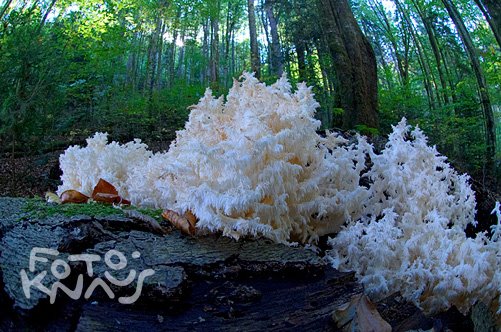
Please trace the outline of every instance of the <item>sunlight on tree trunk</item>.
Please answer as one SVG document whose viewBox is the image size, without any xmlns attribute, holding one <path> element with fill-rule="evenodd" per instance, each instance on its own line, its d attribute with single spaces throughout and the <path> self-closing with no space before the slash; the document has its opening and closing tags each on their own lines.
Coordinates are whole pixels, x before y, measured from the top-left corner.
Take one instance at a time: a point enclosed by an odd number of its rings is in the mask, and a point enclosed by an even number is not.
<svg viewBox="0 0 501 332">
<path fill-rule="evenodd" d="M 250 38 L 251 56 L 251 65 L 252 71 L 255 73 L 255 77 L 259 79 L 260 77 L 260 63 L 259 48 L 257 40 L 256 22 L 255 13 L 254 0 L 248 0 L 248 5 L 249 27 Z"/>
</svg>

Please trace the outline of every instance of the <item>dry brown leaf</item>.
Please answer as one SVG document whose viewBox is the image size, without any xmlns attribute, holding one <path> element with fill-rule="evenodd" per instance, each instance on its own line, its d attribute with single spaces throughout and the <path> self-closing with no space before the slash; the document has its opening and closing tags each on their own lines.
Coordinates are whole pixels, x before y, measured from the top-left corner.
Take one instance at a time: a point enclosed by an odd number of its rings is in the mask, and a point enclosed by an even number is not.
<svg viewBox="0 0 501 332">
<path fill-rule="evenodd" d="M 91 196 L 94 201 L 103 203 L 114 204 L 130 205 L 131 202 L 119 196 L 117 189 L 110 183 L 103 179 L 100 179 L 94 189 Z"/>
<path fill-rule="evenodd" d="M 118 195 L 113 194 L 103 193 L 98 192 L 98 193 L 93 194 L 93 200 L 97 202 L 113 204 L 114 203 L 119 203 L 121 199 L 122 198 Z"/>
<path fill-rule="evenodd" d="M 63 192 L 60 197 L 61 201 L 62 204 L 69 203 L 75 203 L 79 204 L 86 203 L 89 199 L 89 197 L 75 190 L 68 190 L 64 192 Z"/>
<path fill-rule="evenodd" d="M 333 313 L 332 317 L 338 327 L 345 331 L 390 332 L 392 331 L 391 325 L 382 318 L 377 310 L 376 306 L 370 301 L 366 295 L 357 295 L 351 299 L 351 301 L 341 306 Z"/>
<path fill-rule="evenodd" d="M 184 215 L 187 219 L 190 224 L 191 224 L 194 228 L 197 222 L 197 217 L 191 212 L 193 211 L 188 210 Z"/>
<path fill-rule="evenodd" d="M 100 179 L 94 189 L 92 193 L 91 197 L 95 200 L 94 196 L 99 193 L 117 195 L 118 197 L 118 192 L 116 188 L 110 183 L 103 179 Z"/>
<path fill-rule="evenodd" d="M 167 210 L 162 213 L 162 217 L 169 221 L 178 229 L 185 234 L 193 236 L 196 230 L 195 225 L 196 221 L 196 217 L 190 212 L 191 216 L 187 216 L 187 214 L 181 215 L 171 210 Z M 194 223 L 192 216 L 194 217 Z"/>
</svg>

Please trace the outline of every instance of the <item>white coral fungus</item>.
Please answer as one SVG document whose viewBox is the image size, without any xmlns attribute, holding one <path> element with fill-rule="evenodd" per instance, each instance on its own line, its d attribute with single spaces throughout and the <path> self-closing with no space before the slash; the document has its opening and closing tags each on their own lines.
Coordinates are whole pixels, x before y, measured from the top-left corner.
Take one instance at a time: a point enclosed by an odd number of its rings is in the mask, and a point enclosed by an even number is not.
<svg viewBox="0 0 501 332">
<path fill-rule="evenodd" d="M 501 248 L 497 229 L 490 241 L 485 234 L 478 234 L 475 239 L 466 237 L 465 230 L 468 223 L 474 224 L 475 203 L 474 194 L 467 182 L 467 176 L 457 174 L 445 161 L 445 157 L 439 155 L 434 147 L 427 146 L 426 138 L 418 128 L 411 132 L 403 119 L 394 129 L 385 148 L 380 155 L 371 154 L 373 165 L 368 174 L 372 182 L 364 216 L 359 220 L 348 223 L 336 237 L 329 241 L 334 249 L 328 254 L 335 268 L 354 272 L 375 300 L 380 299 L 398 291 L 407 299 L 429 312 L 435 312 L 446 309 L 453 305 L 466 314 L 475 302 L 494 303 L 501 291 Z"/>
<path fill-rule="evenodd" d="M 247 73 L 242 82 L 236 82 L 226 98 L 214 98 L 209 90 L 191 112 L 184 130 L 179 131 L 168 152 L 152 155 L 138 142 L 121 145 L 114 142 L 105 146 L 105 134 L 98 134 L 89 140 L 86 148 L 72 147 L 61 156 L 61 167 L 63 171 L 63 183 L 58 192 L 71 188 L 89 194 L 93 185 L 102 178 L 117 186 L 120 195 L 138 205 L 172 209 L 180 213 L 190 210 L 199 218 L 196 228 L 209 231 L 220 231 L 235 238 L 245 235 L 262 235 L 279 242 L 314 242 L 321 235 L 337 231 L 345 221 L 359 218 L 362 211 L 362 201 L 367 197 L 367 190 L 359 186 L 360 174 L 363 170 L 368 145 L 362 138 L 359 145 L 350 145 L 336 134 L 330 134 L 324 139 L 316 133 L 321 123 L 313 117 L 318 104 L 306 84 L 300 84 L 296 92 L 292 94 L 290 85 L 285 76 L 269 87 Z"/>
<path fill-rule="evenodd" d="M 192 111 L 184 130 L 179 131 L 168 152 L 153 154 L 139 140 L 123 145 L 114 142 L 107 144 L 106 134 L 97 134 L 87 141 L 87 148 L 71 147 L 60 158 L 63 184 L 57 192 L 73 189 L 89 194 L 100 177 L 116 185 L 120 195 L 137 205 L 171 209 L 181 213 L 191 210 L 199 219 L 196 229 L 208 231 L 221 231 L 228 236 L 261 235 L 283 243 L 295 241 L 315 243 L 319 236 L 341 230 L 330 242 L 333 248 L 328 255 L 336 269 L 354 270 L 371 295 L 380 298 L 399 290 L 408 299 L 430 312 L 441 310 L 455 305 L 464 313 L 478 300 L 493 304 L 501 292 L 501 225 L 493 228 L 494 236 L 489 240 L 485 234 L 479 234 L 476 239 L 466 238 L 464 230 L 468 223 L 474 223 L 475 199 L 466 176 L 457 174 L 433 148 L 426 145 L 426 138 L 418 128 L 411 132 L 404 120 L 395 127 L 383 152 L 377 155 L 363 137 L 358 137 L 358 144 L 350 144 L 336 133 L 328 133 L 325 139 L 315 133 L 321 124 L 313 117 L 317 104 L 310 89 L 301 83 L 294 94 L 285 76 L 270 87 L 261 83 L 251 75 L 245 74 L 242 82 L 235 82 L 227 97 L 214 98 L 209 89 Z M 368 188 L 359 185 L 362 176 L 368 178 Z M 371 159 L 372 166 L 366 171 L 366 157 Z"/>
</svg>

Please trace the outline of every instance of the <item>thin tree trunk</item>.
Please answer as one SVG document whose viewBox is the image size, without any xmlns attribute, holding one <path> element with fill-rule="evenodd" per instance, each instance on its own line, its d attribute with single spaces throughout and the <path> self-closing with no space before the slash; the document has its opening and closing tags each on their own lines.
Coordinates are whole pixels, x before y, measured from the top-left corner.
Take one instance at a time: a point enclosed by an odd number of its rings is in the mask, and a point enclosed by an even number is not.
<svg viewBox="0 0 501 332">
<path fill-rule="evenodd" d="M 180 47 L 179 50 L 177 68 L 177 77 L 180 78 L 183 76 L 183 72 L 185 65 L 184 66 L 185 54 L 185 47 Z M 184 45 L 185 40 L 185 36 L 186 32 L 185 33 L 184 27 L 181 31 L 180 36 L 180 40 L 182 45 Z"/>
<path fill-rule="evenodd" d="M 315 58 L 316 58 L 314 50 L 308 43 L 305 43 L 305 47 L 307 63 L 306 62 L 307 76 L 307 81 L 306 81 L 309 86 L 318 86 L 319 84 L 315 66 Z"/>
<path fill-rule="evenodd" d="M 274 0 L 265 0 L 264 6 L 267 16 L 270 27 L 271 39 L 271 61 L 273 70 L 273 74 L 277 75 L 280 78 L 283 74 L 283 60 L 281 52 L 280 40 L 278 32 L 278 20 L 273 11 Z"/>
<path fill-rule="evenodd" d="M 231 73 L 233 76 L 236 72 L 236 57 L 235 38 L 235 34 L 232 34 L 231 43 L 231 64 Z"/>
<path fill-rule="evenodd" d="M 475 2 L 482 12 L 492 30 L 495 37 L 500 48 L 501 48 L 501 2 L 498 0 L 474 0 Z"/>
<path fill-rule="evenodd" d="M 451 0 L 442 0 L 442 1 L 454 24 L 464 45 L 471 62 L 478 85 L 480 98 L 485 122 L 486 136 L 486 173 L 490 176 L 494 176 L 495 172 L 495 166 L 496 140 L 494 116 L 487 85 L 480 63 L 477 51 L 462 19 L 458 10 Z"/>
<path fill-rule="evenodd" d="M 156 76 L 156 72 L 158 55 L 157 55 L 159 44 L 159 40 L 162 27 L 162 18 L 157 18 L 156 26 L 155 30 L 150 37 L 150 44 L 148 54 L 147 74 L 146 85 L 149 106 L 151 112 L 152 110 L 153 94 L 155 86 Z"/>
<path fill-rule="evenodd" d="M 425 28 L 427 31 L 430 41 L 436 62 L 437 66 L 437 69 L 442 88 L 443 99 L 445 104 L 447 104 L 450 102 L 448 92 L 447 82 L 445 76 L 442 64 L 443 62 L 440 52 L 440 48 L 437 41 L 436 37 L 436 33 L 434 28 L 432 24 L 425 18 L 426 23 L 425 24 Z"/>
<path fill-rule="evenodd" d="M 396 62 L 402 86 L 406 86 L 408 82 L 408 72 L 406 69 L 405 62 L 401 54 L 397 43 L 397 39 L 393 33 L 392 28 L 385 11 L 380 4 L 376 4 L 373 0 L 371 0 L 371 8 L 380 15 L 376 15 L 382 26 L 392 47 Z"/>
<path fill-rule="evenodd" d="M 259 79 L 261 75 L 260 70 L 260 62 L 259 49 L 257 39 L 256 22 L 255 13 L 254 0 L 248 0 L 248 5 L 249 27 L 250 38 L 251 58 L 251 70 L 255 73 L 255 77 Z"/>
<path fill-rule="evenodd" d="M 210 66 L 210 77 L 211 85 L 214 89 L 218 89 L 219 73 L 219 17 L 218 19 L 219 11 L 218 14 L 211 18 L 211 30 L 212 38 L 211 43 Z"/>
<path fill-rule="evenodd" d="M 225 87 L 228 87 L 230 83 L 231 59 L 231 45 L 234 27 L 236 25 L 232 16 L 232 1 L 228 1 L 228 8 L 226 20 L 226 30 L 224 40 L 225 45 L 224 54 L 224 79 L 223 77 Z"/>
<path fill-rule="evenodd" d="M 175 27 L 173 32 L 173 36 L 169 54 L 169 83 L 169 87 L 172 87 L 175 79 L 175 70 L 176 54 L 177 46 L 176 48 L 176 43 L 178 36 L 178 31 L 177 27 Z"/>
<path fill-rule="evenodd" d="M 416 32 L 414 25 L 411 19 L 402 4 L 399 0 L 393 0 L 397 8 L 401 13 L 408 26 L 418 54 L 418 61 L 423 72 L 423 81 L 425 89 L 427 93 L 428 101 L 428 105 L 430 110 L 435 108 L 435 100 L 432 86 L 429 80 L 431 76 L 431 70 L 424 54 L 423 47 Z"/>
<path fill-rule="evenodd" d="M 306 63 L 305 50 L 305 46 L 304 42 L 301 37 L 297 37 L 295 44 L 296 51 L 297 55 L 298 65 L 298 74 L 299 74 L 298 78 L 300 82 L 307 82 Z"/>
<path fill-rule="evenodd" d="M 439 77 L 442 89 L 442 94 L 444 103 L 447 104 L 449 103 L 449 98 L 447 92 L 447 85 L 444 73 L 443 74 L 442 61 L 440 52 L 440 48 L 438 44 L 432 22 L 430 20 L 429 13 L 425 13 L 418 1 L 412 0 L 415 8 L 422 21 L 428 36 L 428 37 L 435 60 L 437 66 L 437 70 Z"/>
<path fill-rule="evenodd" d="M 142 51 L 144 42 L 145 42 L 145 35 L 141 32 L 138 40 L 136 48 L 135 53 L 136 54 L 135 59 L 133 75 L 133 82 L 134 90 L 137 90 L 141 88 L 142 84 L 141 80 L 142 78 L 140 74 L 142 73 L 142 65 L 141 65 L 143 62 L 144 52 Z"/>
<path fill-rule="evenodd" d="M 267 47 L 267 51 L 266 54 L 267 58 L 266 62 L 268 63 L 268 75 L 271 75 L 273 71 L 273 65 L 271 55 L 271 40 L 269 31 L 268 26 L 269 25 L 267 19 L 266 14 L 263 7 L 262 7 L 260 11 L 260 14 L 261 20 L 265 34 Z"/>
<path fill-rule="evenodd" d="M 164 40 L 163 36 L 165 33 L 166 28 L 166 24 L 164 20 L 162 20 L 162 25 L 161 32 L 159 38 L 158 44 L 157 63 L 157 70 L 155 82 L 155 88 L 158 90 L 162 87 L 163 83 L 162 78 L 163 66 L 162 64 L 163 60 L 164 44 Z"/>
<path fill-rule="evenodd" d="M 57 1 L 58 0 L 52 0 L 49 6 L 45 12 L 43 17 L 39 25 L 38 30 L 39 31 L 42 29 L 45 24 L 48 17 L 48 16 L 52 10 L 54 6 Z"/>
<path fill-rule="evenodd" d="M 7 0 L 5 4 L 0 12 L 0 21 L 3 17 L 7 12 L 12 2 L 12 0 Z"/>
<path fill-rule="evenodd" d="M 206 62 L 204 64 L 205 66 L 208 62 L 210 53 L 209 50 L 209 40 L 210 34 L 209 21 L 207 18 L 203 23 L 203 38 L 202 51 Z M 205 67 L 202 74 L 203 78 L 204 79 L 201 80 L 204 85 L 206 83 L 208 75 L 208 67 Z"/>
<path fill-rule="evenodd" d="M 448 59 L 442 48 L 440 50 L 442 61 L 443 59 L 444 67 L 451 94 L 452 101 L 454 105 L 454 110 L 458 101 L 455 89 L 455 86 L 452 75 L 449 68 Z"/>
</svg>

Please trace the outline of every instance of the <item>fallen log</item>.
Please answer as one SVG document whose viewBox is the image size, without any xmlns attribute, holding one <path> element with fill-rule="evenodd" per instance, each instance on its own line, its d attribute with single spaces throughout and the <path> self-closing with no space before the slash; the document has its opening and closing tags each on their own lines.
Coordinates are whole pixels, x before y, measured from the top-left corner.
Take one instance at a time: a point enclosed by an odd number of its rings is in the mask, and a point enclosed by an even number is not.
<svg viewBox="0 0 501 332">
<path fill-rule="evenodd" d="M 153 221 L 139 215 L 138 212 L 104 216 L 74 215 L 41 215 L 27 211 L 27 199 L 0 198 L 0 320 L 0 331 L 32 330 L 85 331 L 125 331 L 208 330 L 273 331 L 294 330 L 331 331 L 341 330 L 332 319 L 334 311 L 350 302 L 353 298 L 363 294 L 363 287 L 356 281 L 353 273 L 342 273 L 332 268 L 312 251 L 280 245 L 261 239 L 244 239 L 238 242 L 218 235 L 199 237 L 189 237 L 166 225 L 151 227 Z M 396 331 L 399 327 L 428 329 L 434 326 L 435 319 L 425 317 L 416 307 L 393 300 L 378 304 L 378 309 Z M 47 273 L 40 282 L 53 292 L 45 293 L 33 282 L 43 271 Z M 76 259 L 83 254 L 96 258 L 93 262 Z M 52 252 L 33 252 L 33 248 L 47 248 Z M 408 309 L 397 316 L 394 312 L 399 307 Z M 99 284 L 92 286 L 98 278 L 110 287 Z M 53 288 L 59 281 L 61 285 L 54 296 Z M 76 291 L 80 282 L 82 286 L 80 293 Z M 25 274 L 25 288 L 23 284 L 23 270 Z M 67 268 L 71 273 L 64 277 Z"/>
</svg>

